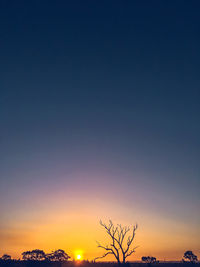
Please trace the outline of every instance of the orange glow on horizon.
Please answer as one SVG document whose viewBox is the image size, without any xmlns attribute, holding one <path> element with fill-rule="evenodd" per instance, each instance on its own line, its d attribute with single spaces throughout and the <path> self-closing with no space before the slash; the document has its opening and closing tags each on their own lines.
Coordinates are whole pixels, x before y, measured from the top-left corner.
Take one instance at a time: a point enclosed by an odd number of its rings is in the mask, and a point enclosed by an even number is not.
<svg viewBox="0 0 200 267">
<path fill-rule="evenodd" d="M 83 252 L 81 250 L 77 250 L 76 252 L 75 250 L 75 260 L 77 261 L 81 261 L 83 258 Z"/>
<path fill-rule="evenodd" d="M 17 258 L 21 257 L 21 253 L 28 250 L 32 250 L 36 248 L 44 250 L 45 253 L 50 253 L 55 247 L 63 249 L 73 259 L 78 262 L 85 259 L 91 260 L 102 255 L 104 251 L 97 247 L 96 239 L 104 245 L 109 244 L 110 240 L 103 229 L 99 224 L 100 219 L 107 223 L 108 218 L 113 218 L 114 223 L 122 223 L 122 225 L 130 225 L 137 221 L 139 226 L 135 237 L 134 245 L 139 246 L 135 253 L 127 260 L 132 261 L 140 260 L 142 256 L 149 255 L 153 255 L 159 260 L 181 260 L 184 252 L 189 248 L 199 257 L 199 250 L 198 252 L 199 243 L 196 237 L 199 236 L 199 229 L 196 225 L 188 232 L 187 230 L 188 226 L 187 222 L 163 217 L 158 214 L 148 211 L 144 214 L 140 207 L 133 207 L 133 216 L 130 212 L 130 207 L 125 208 L 117 202 L 113 202 L 96 199 L 92 201 L 87 200 L 85 196 L 83 201 L 80 197 L 70 202 L 65 201 L 69 204 L 68 210 L 59 200 L 59 195 L 55 202 L 48 201 L 48 206 L 52 203 L 51 207 L 46 207 L 37 211 L 31 210 L 32 212 L 24 211 L 17 215 L 15 221 L 7 219 L 5 224 L 1 223 L 0 233 L 1 245 L 0 256 L 5 253 L 10 254 L 13 258 Z M 110 255 L 101 261 L 111 261 L 115 260 L 114 256 Z M 55 204 L 59 209 L 53 209 Z"/>
</svg>

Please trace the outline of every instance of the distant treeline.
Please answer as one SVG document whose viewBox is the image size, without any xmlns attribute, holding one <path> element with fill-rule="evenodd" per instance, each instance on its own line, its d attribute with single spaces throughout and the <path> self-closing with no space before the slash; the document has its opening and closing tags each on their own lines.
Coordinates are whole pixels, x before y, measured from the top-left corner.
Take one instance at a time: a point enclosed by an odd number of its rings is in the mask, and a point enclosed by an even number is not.
<svg viewBox="0 0 200 267">
<path fill-rule="evenodd" d="M 36 261 L 40 262 L 44 261 L 51 262 L 65 262 L 69 260 L 70 258 L 70 257 L 64 250 L 60 249 L 53 251 L 50 253 L 46 254 L 43 250 L 37 249 L 35 249 L 31 251 L 26 251 L 22 253 L 22 261 Z M 4 254 L 0 259 L 2 261 L 11 261 L 12 259 L 10 255 L 6 254 Z M 20 261 L 20 259 L 17 260 Z"/>
<path fill-rule="evenodd" d="M 35 249 L 31 251 L 26 251 L 22 253 L 22 259 L 12 259 L 10 255 L 6 254 L 3 255 L 0 259 L 0 264 L 21 264 L 20 266 L 24 265 L 23 264 L 27 265 L 27 263 L 32 264 L 37 264 L 35 263 L 45 266 L 46 264 L 55 263 L 67 263 L 69 267 L 71 263 L 74 265 L 74 263 L 78 264 L 78 263 L 84 266 L 89 264 L 93 264 L 97 265 L 98 263 L 94 261 L 88 262 L 90 261 L 73 261 L 67 262 L 71 258 L 64 250 L 60 249 L 53 251 L 50 253 L 46 253 L 42 250 L 38 249 Z M 189 250 L 184 253 L 182 260 L 178 263 L 186 264 L 184 263 L 190 263 L 192 264 L 199 263 L 197 256 L 191 251 Z M 155 257 L 149 256 L 143 256 L 141 259 L 142 262 L 137 264 L 144 264 L 149 266 L 154 265 L 160 263 Z M 109 264 L 115 264 L 113 263 L 105 263 L 101 262 L 101 266 L 105 264 L 106 264 L 106 266 Z M 126 266 L 134 263 L 126 262 Z M 178 264 L 176 263 L 169 263 L 172 264 Z M 51 265 L 54 266 L 54 264 Z M 134 265 L 136 264 L 135 262 Z"/>
</svg>

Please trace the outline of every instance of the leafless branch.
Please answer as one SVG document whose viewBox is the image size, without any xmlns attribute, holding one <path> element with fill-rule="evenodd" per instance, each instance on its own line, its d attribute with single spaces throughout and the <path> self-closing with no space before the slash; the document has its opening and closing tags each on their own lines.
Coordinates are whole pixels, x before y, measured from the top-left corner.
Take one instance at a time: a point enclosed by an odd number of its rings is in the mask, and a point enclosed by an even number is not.
<svg viewBox="0 0 200 267">
<path fill-rule="evenodd" d="M 108 252 L 99 257 L 97 257 L 93 260 L 95 261 L 95 260 L 103 258 L 110 254 L 112 254 L 112 252 Z"/>
<path fill-rule="evenodd" d="M 133 242 L 137 228 L 137 224 L 131 228 L 126 226 L 124 227 L 120 224 L 119 223 L 116 227 L 110 219 L 108 224 L 103 223 L 100 219 L 100 224 L 106 231 L 106 232 L 110 237 L 112 241 L 112 243 L 108 246 L 103 246 L 99 243 L 98 242 L 98 247 L 103 249 L 107 251 L 102 257 L 97 258 L 101 258 L 105 257 L 110 254 L 114 255 L 118 262 L 119 263 L 125 263 L 127 257 L 128 257 L 134 253 L 136 248 L 131 249 L 131 246 Z M 131 230 L 131 233 L 128 237 L 127 235 Z M 126 239 L 126 243 L 127 244 L 123 245 L 125 241 Z M 122 258 L 120 261 L 120 257 Z"/>
</svg>

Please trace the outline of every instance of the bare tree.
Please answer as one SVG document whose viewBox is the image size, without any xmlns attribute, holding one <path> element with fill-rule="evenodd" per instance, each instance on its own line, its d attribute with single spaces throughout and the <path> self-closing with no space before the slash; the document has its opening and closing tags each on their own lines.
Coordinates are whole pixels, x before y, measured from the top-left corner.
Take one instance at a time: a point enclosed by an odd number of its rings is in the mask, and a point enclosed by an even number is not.
<svg viewBox="0 0 200 267">
<path fill-rule="evenodd" d="M 131 227 L 129 226 L 121 226 L 123 225 L 119 224 L 118 223 L 116 227 L 110 219 L 109 224 L 106 224 L 101 221 L 100 220 L 100 224 L 106 231 L 112 242 L 108 245 L 104 246 L 97 242 L 99 248 L 105 249 L 105 253 L 100 257 L 95 258 L 95 260 L 98 259 L 106 257 L 108 255 L 114 255 L 119 265 L 120 264 L 125 264 L 127 257 L 128 257 L 134 253 L 137 247 L 133 247 L 133 242 L 137 228 L 137 224 Z"/>
</svg>

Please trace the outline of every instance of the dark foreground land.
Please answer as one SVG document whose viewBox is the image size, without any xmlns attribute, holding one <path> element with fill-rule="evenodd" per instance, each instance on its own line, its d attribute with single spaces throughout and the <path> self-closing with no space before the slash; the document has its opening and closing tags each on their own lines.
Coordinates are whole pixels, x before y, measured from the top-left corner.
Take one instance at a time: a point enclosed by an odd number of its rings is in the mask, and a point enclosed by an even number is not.
<svg viewBox="0 0 200 267">
<path fill-rule="evenodd" d="M 3 267 L 118 267 L 120 266 L 116 263 L 112 262 L 87 262 L 89 261 L 75 262 L 71 261 L 67 262 L 58 262 L 32 261 L 22 261 L 12 260 L 10 261 L 0 261 L 0 266 Z M 196 263 L 194 264 L 190 263 L 176 262 L 164 262 L 153 264 L 148 264 L 139 262 L 136 262 L 132 263 L 127 263 L 122 266 L 127 267 L 200 267 L 200 263 Z"/>
</svg>

